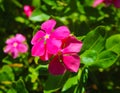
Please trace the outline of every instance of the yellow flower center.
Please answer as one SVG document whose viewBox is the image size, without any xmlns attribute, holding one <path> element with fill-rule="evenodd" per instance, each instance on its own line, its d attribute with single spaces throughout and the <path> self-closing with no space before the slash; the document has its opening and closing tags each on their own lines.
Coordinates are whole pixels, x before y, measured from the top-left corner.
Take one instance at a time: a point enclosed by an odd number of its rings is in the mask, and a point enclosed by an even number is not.
<svg viewBox="0 0 120 93">
<path fill-rule="evenodd" d="M 46 39 L 48 39 L 50 35 L 48 34 L 47 34 L 43 37 Z"/>
<path fill-rule="evenodd" d="M 19 44 L 15 42 L 16 43 L 13 43 L 14 48 L 15 47 Z"/>
</svg>

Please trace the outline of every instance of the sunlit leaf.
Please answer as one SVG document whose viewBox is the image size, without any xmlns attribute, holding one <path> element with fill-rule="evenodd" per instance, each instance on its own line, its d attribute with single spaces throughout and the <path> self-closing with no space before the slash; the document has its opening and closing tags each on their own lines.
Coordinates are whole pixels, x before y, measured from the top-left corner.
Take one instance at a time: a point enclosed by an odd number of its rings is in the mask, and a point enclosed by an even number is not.
<svg viewBox="0 0 120 93">
<path fill-rule="evenodd" d="M 29 19 L 32 21 L 38 21 L 39 22 L 47 20 L 51 17 L 50 16 L 44 13 L 37 9 L 33 11 L 32 14 Z"/>
<path fill-rule="evenodd" d="M 80 56 L 81 58 L 81 63 L 86 64 L 84 65 L 89 66 L 95 64 L 97 57 L 98 56 L 97 51 L 93 50 L 87 50 Z"/>
<path fill-rule="evenodd" d="M 97 27 L 95 30 L 89 32 L 84 39 L 83 44 L 82 50 L 86 50 L 91 49 L 98 51 L 97 52 L 101 51 L 104 47 L 105 39 L 105 28 L 102 26 Z"/>
<path fill-rule="evenodd" d="M 103 68 L 107 68 L 114 64 L 118 58 L 118 55 L 110 51 L 106 50 L 100 53 L 96 52 L 98 51 L 92 50 L 88 50 L 84 52 L 81 56 L 81 63 L 85 64 L 87 66 L 95 66 Z"/>
<path fill-rule="evenodd" d="M 113 35 L 106 40 L 106 44 L 105 44 L 107 49 L 108 49 L 118 54 L 120 54 L 120 34 L 117 34 Z"/>
</svg>

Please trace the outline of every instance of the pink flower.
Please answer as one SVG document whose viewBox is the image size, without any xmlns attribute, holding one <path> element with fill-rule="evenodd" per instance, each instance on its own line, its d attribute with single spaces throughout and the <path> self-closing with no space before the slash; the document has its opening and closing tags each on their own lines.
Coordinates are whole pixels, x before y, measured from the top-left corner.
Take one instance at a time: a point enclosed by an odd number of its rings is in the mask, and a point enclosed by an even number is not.
<svg viewBox="0 0 120 93">
<path fill-rule="evenodd" d="M 120 8 L 120 0 L 114 0 L 113 2 L 116 8 Z"/>
<path fill-rule="evenodd" d="M 10 53 L 8 54 L 12 55 L 13 58 L 17 58 L 19 55 L 19 53 L 23 53 L 27 52 L 28 49 L 27 44 L 24 43 L 26 39 L 25 38 L 22 34 L 16 34 L 16 36 L 12 37 L 7 40 L 6 39 L 6 44 L 7 44 L 4 50 L 4 53 Z"/>
<path fill-rule="evenodd" d="M 27 17 L 30 17 L 32 14 L 33 9 L 34 11 L 34 7 L 27 5 L 25 5 L 24 8 L 24 12 Z"/>
<path fill-rule="evenodd" d="M 107 6 L 112 5 L 110 4 L 115 4 L 113 5 L 117 8 L 120 8 L 120 0 L 95 0 L 93 4 L 93 7 L 95 7 L 102 3 L 103 3 Z"/>
<path fill-rule="evenodd" d="M 77 56 L 78 51 L 79 53 L 82 46 L 82 42 L 76 39 L 75 37 L 71 36 L 67 38 L 63 41 L 62 47 L 57 54 L 50 63 L 49 65 L 49 69 L 48 67 L 50 73 L 54 75 L 59 75 L 65 73 L 66 70 L 68 70 L 72 72 L 77 72 L 79 68 L 80 64 L 80 59 L 78 54 Z"/>
<path fill-rule="evenodd" d="M 61 40 L 69 36 L 70 34 L 70 33 L 69 29 L 65 26 L 61 26 L 55 29 L 54 28 L 56 24 L 56 21 L 52 19 L 49 20 L 45 22 L 41 25 L 41 30 L 38 31 L 34 36 L 31 41 L 32 46 L 33 44 L 32 51 L 32 56 L 38 56 L 43 60 L 47 60 L 54 54 L 56 54 L 61 46 L 62 43 Z"/>
<path fill-rule="evenodd" d="M 94 0 L 93 7 L 95 7 L 104 2 L 104 0 Z"/>
</svg>

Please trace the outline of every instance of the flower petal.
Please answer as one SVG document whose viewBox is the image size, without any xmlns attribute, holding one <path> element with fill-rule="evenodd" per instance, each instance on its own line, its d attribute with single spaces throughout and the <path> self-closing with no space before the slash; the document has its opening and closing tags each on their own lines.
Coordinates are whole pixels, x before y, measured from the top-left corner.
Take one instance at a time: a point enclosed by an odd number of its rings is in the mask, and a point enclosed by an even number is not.
<svg viewBox="0 0 120 93">
<path fill-rule="evenodd" d="M 24 36 L 21 34 L 16 34 L 15 39 L 20 42 L 24 42 L 26 40 L 25 36 Z"/>
<path fill-rule="evenodd" d="M 93 7 L 95 7 L 104 2 L 104 0 L 94 0 Z"/>
<path fill-rule="evenodd" d="M 80 64 L 80 59 L 78 55 L 76 54 L 72 55 L 67 56 L 69 55 L 64 55 L 63 57 L 63 61 L 67 69 L 72 72 L 77 72 L 79 68 Z"/>
<path fill-rule="evenodd" d="M 24 5 L 24 12 L 28 18 L 29 17 L 32 15 L 32 11 L 34 10 L 34 7 L 28 5 Z"/>
<path fill-rule="evenodd" d="M 46 21 L 41 25 L 41 29 L 45 31 L 45 32 L 49 34 L 50 33 L 51 33 L 56 24 L 56 21 L 52 19 Z"/>
<path fill-rule="evenodd" d="M 47 40 L 47 49 L 50 54 L 56 54 L 60 48 L 62 43 L 61 41 L 54 38 L 51 38 Z"/>
<path fill-rule="evenodd" d="M 65 67 L 64 66 L 60 61 L 58 57 L 59 56 L 55 56 L 54 58 L 50 63 L 48 69 L 51 74 L 56 75 L 60 75 L 65 73 Z"/>
<path fill-rule="evenodd" d="M 18 47 L 17 47 L 19 52 L 23 53 L 27 52 L 28 48 L 26 44 L 19 44 Z"/>
<path fill-rule="evenodd" d="M 19 53 L 17 49 L 16 48 L 12 48 L 14 49 L 11 49 L 10 53 L 14 59 L 18 57 Z"/>
<path fill-rule="evenodd" d="M 45 49 L 44 40 L 41 40 L 41 41 L 35 44 L 32 48 L 32 56 L 40 56 L 44 55 Z"/>
<path fill-rule="evenodd" d="M 65 45 L 65 48 L 63 48 L 63 53 L 72 53 L 70 52 L 75 53 L 81 52 L 80 51 L 81 49 L 83 44 L 81 44 L 83 43 L 75 38 L 76 37 L 71 36 L 64 41 Z"/>
<path fill-rule="evenodd" d="M 44 61 L 48 61 L 52 55 L 48 53 L 47 49 L 42 57 L 41 55 L 40 58 L 40 59 Z"/>
<path fill-rule="evenodd" d="M 39 42 L 42 38 L 44 35 L 45 37 L 45 33 L 41 30 L 37 32 L 33 37 L 31 41 L 31 44 L 35 45 L 34 44 Z"/>
<path fill-rule="evenodd" d="M 54 37 L 58 39 L 63 39 L 69 36 L 70 34 L 70 33 L 69 29 L 65 26 L 61 26 L 56 29 L 55 30 L 52 34 L 52 37 Z"/>
<path fill-rule="evenodd" d="M 114 4 L 116 8 L 120 8 L 120 0 L 113 0 Z"/>
<path fill-rule="evenodd" d="M 14 39 L 16 38 L 12 37 L 8 39 L 7 39 L 5 43 L 8 44 L 10 44 L 14 42 L 16 40 Z"/>
<path fill-rule="evenodd" d="M 4 50 L 4 53 L 8 53 L 12 48 L 12 45 L 7 45 Z"/>
</svg>

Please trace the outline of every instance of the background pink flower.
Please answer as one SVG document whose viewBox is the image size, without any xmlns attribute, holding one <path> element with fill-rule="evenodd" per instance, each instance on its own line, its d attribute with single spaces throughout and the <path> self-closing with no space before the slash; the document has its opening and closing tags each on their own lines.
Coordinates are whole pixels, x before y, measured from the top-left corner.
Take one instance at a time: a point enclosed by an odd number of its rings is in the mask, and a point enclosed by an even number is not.
<svg viewBox="0 0 120 93">
<path fill-rule="evenodd" d="M 113 2 L 116 8 L 120 8 L 120 0 L 114 0 Z"/>
<path fill-rule="evenodd" d="M 48 67 L 50 73 L 54 75 L 57 75 L 62 74 L 67 70 L 71 71 L 72 72 L 77 72 L 79 68 L 80 64 L 80 60 L 79 55 L 76 54 L 79 52 L 80 52 L 82 46 L 82 42 L 76 39 L 75 37 L 71 36 L 67 38 L 63 41 L 63 45 L 61 49 L 58 53 L 53 59 L 50 63 L 49 65 L 49 69 Z"/>
<path fill-rule="evenodd" d="M 103 3 L 104 0 L 94 0 L 93 7 L 95 7 L 102 3 Z"/>
<path fill-rule="evenodd" d="M 65 26 L 61 26 L 57 28 L 54 30 L 55 24 L 56 26 L 56 21 L 52 19 L 49 20 L 45 22 L 41 25 L 41 30 L 38 31 L 34 36 L 31 41 L 32 46 L 33 44 L 32 51 L 32 56 L 41 56 L 39 57 L 43 60 L 48 60 L 51 56 L 52 54 L 56 54 L 61 46 L 62 42 L 61 44 L 61 40 L 69 36 L 70 34 L 70 33 L 69 29 Z"/>
<path fill-rule="evenodd" d="M 93 7 L 95 7 L 102 3 L 105 3 L 106 6 L 108 6 L 112 4 L 115 4 L 113 5 L 117 8 L 120 8 L 120 0 L 94 0 Z"/>
<path fill-rule="evenodd" d="M 24 12 L 27 17 L 30 17 L 32 14 L 33 9 L 34 11 L 34 7 L 28 5 L 24 5 Z"/>
<path fill-rule="evenodd" d="M 17 58 L 19 55 L 19 53 L 23 53 L 27 52 L 28 48 L 27 44 L 24 43 L 26 39 L 25 38 L 22 34 L 16 34 L 16 36 L 12 37 L 7 40 L 6 39 L 6 44 L 7 44 L 4 50 L 4 53 L 10 53 L 8 54 L 12 55 L 13 58 Z"/>
</svg>

